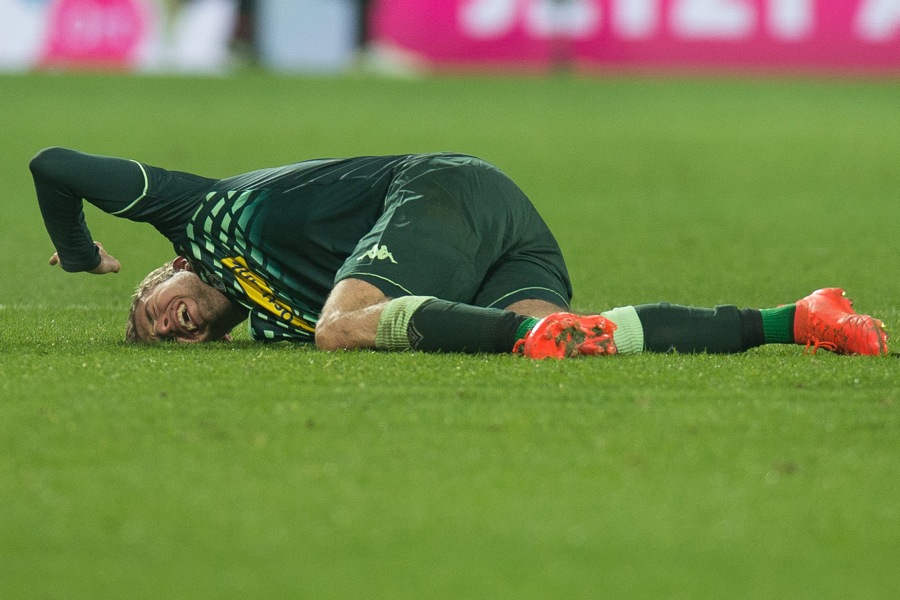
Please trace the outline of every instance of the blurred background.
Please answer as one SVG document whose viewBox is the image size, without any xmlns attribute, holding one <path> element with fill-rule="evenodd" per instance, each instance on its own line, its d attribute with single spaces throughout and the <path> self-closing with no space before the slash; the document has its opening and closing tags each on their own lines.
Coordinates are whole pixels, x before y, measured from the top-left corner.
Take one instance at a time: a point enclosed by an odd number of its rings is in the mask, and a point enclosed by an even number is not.
<svg viewBox="0 0 900 600">
<path fill-rule="evenodd" d="M 553 70 L 686 70 L 703 69 L 889 73 L 900 70 L 900 0 L 0 0 L 0 71 L 79 68 L 125 70 L 147 72 L 224 74 L 247 65 L 288 73 L 336 73 L 362 69 L 398 75 L 458 69 Z"/>
</svg>

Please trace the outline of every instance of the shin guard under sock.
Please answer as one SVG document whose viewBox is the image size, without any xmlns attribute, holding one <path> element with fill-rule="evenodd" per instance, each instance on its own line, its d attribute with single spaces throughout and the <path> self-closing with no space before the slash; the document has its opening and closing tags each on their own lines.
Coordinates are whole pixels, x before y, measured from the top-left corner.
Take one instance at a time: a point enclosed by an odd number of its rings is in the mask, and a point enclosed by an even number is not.
<svg viewBox="0 0 900 600">
<path fill-rule="evenodd" d="M 499 353 L 511 352 L 518 338 L 517 331 L 527 318 L 512 312 L 498 309 L 477 307 L 433 298 L 403 297 L 392 301 L 385 309 L 380 321 L 376 345 L 378 349 L 391 350 L 415 349 L 428 352 Z"/>
<path fill-rule="evenodd" d="M 635 308 L 643 326 L 645 349 L 651 352 L 666 352 L 675 351 L 685 353 L 732 353 L 744 351 L 765 343 L 762 320 L 760 311 L 752 309 L 739 309 L 733 305 L 719 306 L 712 309 L 681 306 L 667 303 L 640 305 Z"/>
<path fill-rule="evenodd" d="M 414 312 L 408 324 L 408 336 L 410 347 L 417 350 L 433 352 L 494 353 L 510 353 L 516 341 L 518 327 L 526 318 L 512 312 L 498 309 L 477 307 L 438 299 L 434 299 L 425 303 Z"/>
</svg>

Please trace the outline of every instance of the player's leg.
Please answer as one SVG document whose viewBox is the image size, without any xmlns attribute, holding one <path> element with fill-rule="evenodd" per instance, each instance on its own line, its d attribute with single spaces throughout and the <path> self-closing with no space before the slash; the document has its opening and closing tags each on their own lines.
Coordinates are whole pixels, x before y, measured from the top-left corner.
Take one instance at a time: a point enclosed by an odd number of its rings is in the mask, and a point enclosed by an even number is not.
<svg viewBox="0 0 900 600">
<path fill-rule="evenodd" d="M 367 282 L 355 279 L 345 279 L 337 284 L 329 296 L 316 323 L 315 340 L 317 348 L 325 350 L 368 348 L 374 348 L 378 321 L 385 306 L 389 300 L 382 291 Z"/>
<path fill-rule="evenodd" d="M 365 281 L 351 278 L 343 280 L 336 285 L 324 306 L 316 327 L 316 344 L 319 349 L 328 350 L 369 348 L 394 351 L 412 349 L 437 352 L 496 353 L 510 352 L 516 341 L 527 333 L 529 327 L 522 328 L 523 323 L 537 321 L 511 311 L 473 306 L 432 297 L 406 296 L 394 299 L 388 299 L 380 289 Z M 528 303 L 519 303 L 524 309 Z"/>
<path fill-rule="evenodd" d="M 499 353 L 511 352 L 521 339 L 523 353 L 531 358 L 566 357 L 581 355 L 668 351 L 724 353 L 738 352 L 773 341 L 793 341 L 788 339 L 764 339 L 760 311 L 727 306 L 710 309 L 672 305 L 665 303 L 618 308 L 599 315 L 582 316 L 560 311 L 560 307 L 544 300 L 534 299 L 516 302 L 506 310 L 480 307 L 429 297 L 411 296 L 389 299 L 379 290 L 365 281 L 348 279 L 339 283 L 327 302 L 317 325 L 316 340 L 318 348 L 327 350 L 365 348 L 399 351 L 411 349 L 434 352 Z"/>
<path fill-rule="evenodd" d="M 317 329 L 317 345 L 323 349 L 354 348 L 376 348 L 386 350 L 416 349 L 424 351 L 505 353 L 517 348 L 526 356 L 536 358 L 637 353 L 641 352 L 736 353 L 770 343 L 792 343 L 824 348 L 843 354 L 887 354 L 887 340 L 882 321 L 855 313 L 839 289 L 820 290 L 794 304 L 770 309 L 739 309 L 734 306 L 702 308 L 659 303 L 616 308 L 598 315 L 581 316 L 557 310 L 563 308 L 541 299 L 524 299 L 509 306 L 510 310 L 479 307 L 427 297 L 407 296 L 389 300 L 382 292 L 367 282 L 351 279 L 340 282 L 329 299 Z"/>
<path fill-rule="evenodd" d="M 572 293 L 560 251 L 548 229 L 518 188 L 498 172 L 486 172 L 479 165 L 479 182 L 490 181 L 494 205 L 500 197 L 507 208 L 500 215 L 522 213 L 510 221 L 501 221 L 470 202 L 459 203 L 459 198 L 448 192 L 459 188 L 457 175 L 466 183 L 465 169 L 457 170 L 451 166 L 432 178 L 427 168 L 406 180 L 398 194 L 404 201 L 385 213 L 385 222 L 360 243 L 358 256 L 353 254 L 337 277 L 340 282 L 321 319 L 320 347 L 372 347 L 388 350 L 412 349 L 451 352 L 507 352 L 516 346 L 532 357 L 641 352 L 739 352 L 766 343 L 794 343 L 793 306 L 766 310 L 738 309 L 732 305 L 710 309 L 672 305 L 664 303 L 620 308 L 597 315 L 582 317 L 563 312 Z M 484 254 L 484 247 L 504 238 L 517 242 Z M 360 283 L 369 284 L 371 294 L 351 294 Z M 359 283 L 342 285 L 351 279 L 360 279 Z M 838 346 L 839 351 L 859 352 Z M 532 342 L 516 344 L 525 337 Z"/>
<path fill-rule="evenodd" d="M 514 312 L 520 315 L 529 316 L 538 320 L 555 313 L 564 312 L 568 308 L 557 303 L 541 299 L 525 299 L 515 302 L 505 307 L 506 310 Z"/>
<path fill-rule="evenodd" d="M 766 344 L 801 344 L 815 349 L 821 347 L 842 354 L 878 355 L 888 353 L 887 336 L 882 322 L 870 316 L 855 313 L 850 302 L 839 288 L 827 288 L 813 293 L 794 304 L 768 309 L 739 309 L 734 306 L 721 306 L 710 309 L 660 303 L 617 308 L 599 315 L 612 323 L 614 347 L 610 348 L 605 341 L 610 328 L 596 321 L 598 316 L 584 317 L 563 313 L 546 317 L 531 331 L 520 346 L 523 354 L 534 358 L 555 357 L 560 358 L 582 354 L 634 353 L 643 351 L 697 353 L 735 353 Z"/>
</svg>

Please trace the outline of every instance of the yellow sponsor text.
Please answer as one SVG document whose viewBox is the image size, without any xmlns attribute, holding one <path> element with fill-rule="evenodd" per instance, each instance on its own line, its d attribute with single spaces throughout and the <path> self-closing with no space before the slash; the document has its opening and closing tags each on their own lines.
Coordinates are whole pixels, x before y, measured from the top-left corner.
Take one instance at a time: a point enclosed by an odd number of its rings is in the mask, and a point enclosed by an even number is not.
<svg viewBox="0 0 900 600">
<path fill-rule="evenodd" d="M 222 264 L 232 272 L 249 299 L 268 312 L 285 322 L 297 328 L 312 333 L 315 327 L 295 313 L 292 308 L 275 297 L 273 290 L 265 280 L 257 274 L 251 271 L 243 257 L 221 259 Z"/>
</svg>

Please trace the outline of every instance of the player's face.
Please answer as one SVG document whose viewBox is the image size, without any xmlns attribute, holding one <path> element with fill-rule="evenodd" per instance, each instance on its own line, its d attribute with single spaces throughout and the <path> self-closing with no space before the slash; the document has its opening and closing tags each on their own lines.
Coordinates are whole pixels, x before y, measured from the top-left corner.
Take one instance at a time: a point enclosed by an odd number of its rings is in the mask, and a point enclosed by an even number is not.
<svg viewBox="0 0 900 600">
<path fill-rule="evenodd" d="M 134 316 L 135 329 L 139 339 L 146 342 L 171 341 L 190 343 L 222 339 L 240 319 L 227 297 L 201 280 L 196 274 L 190 271 L 180 271 L 155 287 L 138 300 Z"/>
</svg>

